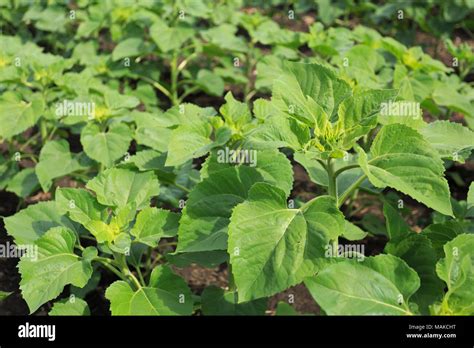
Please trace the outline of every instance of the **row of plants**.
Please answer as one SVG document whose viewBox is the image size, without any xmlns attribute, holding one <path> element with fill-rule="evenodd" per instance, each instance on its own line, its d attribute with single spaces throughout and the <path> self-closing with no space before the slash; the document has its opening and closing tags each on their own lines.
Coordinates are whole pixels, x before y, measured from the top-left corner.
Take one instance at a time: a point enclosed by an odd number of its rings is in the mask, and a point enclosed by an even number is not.
<svg viewBox="0 0 474 348">
<path fill-rule="evenodd" d="M 53 300 L 50 315 L 90 314 L 86 296 L 96 290 L 105 273 L 114 278 L 104 291 L 112 315 L 266 314 L 268 298 L 303 282 L 324 314 L 467 315 L 474 314 L 474 185 L 458 176 L 459 181 L 470 188 L 465 199 L 453 199 L 445 172 L 470 161 L 474 142 L 474 96 L 471 79 L 473 51 L 468 45 L 457 46 L 445 39 L 454 61 L 448 66 L 426 54 L 420 46 L 411 47 L 364 25 L 350 29 L 313 23 L 304 31 L 289 29 L 273 19 L 271 12 L 249 10 L 239 1 L 208 2 L 102 1 L 56 2 L 52 6 L 18 1 L 1 5 L 3 34 L 0 38 L 0 137 L 3 141 L 0 157 L 0 188 L 19 196 L 18 213 L 4 218 L 5 229 L 17 245 L 28 249 L 18 264 L 21 293 L 32 313 Z M 211 286 L 197 293 L 174 270 L 192 264 L 210 268 L 225 264 L 229 278 L 227 289 Z M 386 225 L 370 229 L 354 217 L 354 206 L 364 194 L 382 207 Z M 381 234 L 388 240 L 381 254 L 374 256 L 340 252 L 347 245 L 355 245 Z M 407 222 L 410 198 L 430 210 L 428 221 L 419 234 Z M 296 165 L 303 167 L 316 187 L 311 199 L 302 198 L 294 188 Z M 289 21 L 300 21 L 296 6 L 282 9 Z M 297 314 L 293 307 L 280 303 L 277 314 Z M 28 201 L 40 191 L 49 199 L 29 206 Z M 324 24 L 330 24 L 321 12 L 325 2 L 319 1 L 317 10 Z"/>
</svg>

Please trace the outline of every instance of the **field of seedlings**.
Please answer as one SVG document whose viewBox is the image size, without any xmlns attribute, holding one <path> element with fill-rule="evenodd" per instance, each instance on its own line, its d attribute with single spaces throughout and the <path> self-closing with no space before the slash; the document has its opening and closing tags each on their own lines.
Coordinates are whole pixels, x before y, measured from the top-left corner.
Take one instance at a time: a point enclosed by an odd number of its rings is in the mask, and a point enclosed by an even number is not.
<svg viewBox="0 0 474 348">
<path fill-rule="evenodd" d="M 69 316 L 183 316 L 250 315 L 254 316 L 411 315 L 474 315 L 474 19 L 474 0 L 383 1 L 379 0 L 255 0 L 0 0 L 0 315 Z"/>
</svg>

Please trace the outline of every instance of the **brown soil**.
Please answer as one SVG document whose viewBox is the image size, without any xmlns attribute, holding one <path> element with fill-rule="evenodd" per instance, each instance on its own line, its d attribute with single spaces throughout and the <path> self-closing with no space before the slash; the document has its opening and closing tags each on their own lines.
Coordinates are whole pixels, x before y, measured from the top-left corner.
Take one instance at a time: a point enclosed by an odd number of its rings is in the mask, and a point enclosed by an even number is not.
<svg viewBox="0 0 474 348">
<path fill-rule="evenodd" d="M 274 315 L 277 306 L 279 302 L 286 302 L 292 305 L 293 308 L 300 314 L 313 314 L 318 315 L 321 313 L 320 309 L 314 300 L 304 284 L 299 284 L 288 289 L 270 298 L 269 303 L 267 314 Z M 291 303 L 292 299 L 295 302 Z"/>
<path fill-rule="evenodd" d="M 178 274 L 184 278 L 189 285 L 197 294 L 201 294 L 204 289 L 209 286 L 212 285 L 222 288 L 227 288 L 228 284 L 228 273 L 226 267 L 222 266 L 211 269 L 202 267 L 198 265 L 193 264 L 189 266 L 184 268 L 173 267 L 174 271 Z"/>
<path fill-rule="evenodd" d="M 432 56 L 432 57 L 442 61 L 448 67 L 452 66 L 452 57 L 447 50 L 442 41 L 435 37 L 430 34 L 423 32 L 417 32 L 415 38 L 415 44 L 420 45 L 424 48 L 425 52 Z"/>
<path fill-rule="evenodd" d="M 290 19 L 288 13 L 284 12 L 279 12 L 274 14 L 272 18 L 275 21 L 283 28 L 294 31 L 301 32 L 309 32 L 309 28 L 316 20 L 316 15 L 311 13 L 305 14 L 300 14 L 294 13 L 294 19 Z"/>
</svg>

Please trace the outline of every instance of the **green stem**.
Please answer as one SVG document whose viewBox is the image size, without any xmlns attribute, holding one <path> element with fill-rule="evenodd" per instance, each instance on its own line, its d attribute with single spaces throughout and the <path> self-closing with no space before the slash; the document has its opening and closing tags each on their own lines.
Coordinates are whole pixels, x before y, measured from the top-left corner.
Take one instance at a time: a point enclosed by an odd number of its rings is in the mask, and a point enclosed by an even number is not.
<svg viewBox="0 0 474 348">
<path fill-rule="evenodd" d="M 36 134 L 32 136 L 20 147 L 18 151 L 21 152 L 30 144 L 31 144 L 31 142 L 35 141 L 40 135 L 40 133 L 36 133 Z"/>
<path fill-rule="evenodd" d="M 440 315 L 448 315 L 452 314 L 452 312 L 449 306 L 448 300 L 451 294 L 450 295 L 450 291 L 448 291 L 443 298 L 443 300 L 441 304 L 441 311 Z"/>
<path fill-rule="evenodd" d="M 150 267 L 149 273 L 150 272 L 151 274 L 151 272 L 159 262 L 161 259 L 161 255 L 157 255 L 157 257 L 155 259 L 152 263 Z"/>
<path fill-rule="evenodd" d="M 255 90 L 251 90 L 247 95 L 246 99 L 248 103 L 257 93 L 257 91 Z"/>
<path fill-rule="evenodd" d="M 54 135 L 58 128 L 59 127 L 55 126 L 54 127 L 47 137 L 47 141 L 51 141 Z"/>
<path fill-rule="evenodd" d="M 139 266 L 136 266 L 135 268 L 137 272 L 139 279 L 140 282 L 142 286 L 146 286 L 146 283 L 144 279 L 143 275 Z"/>
<path fill-rule="evenodd" d="M 323 161 L 319 159 L 317 159 L 317 162 L 320 163 L 323 168 L 327 171 L 326 163 Z"/>
<path fill-rule="evenodd" d="M 123 254 L 117 253 L 115 252 L 113 253 L 117 263 L 120 265 L 122 274 L 123 274 L 130 279 L 132 284 L 138 289 L 142 287 L 140 283 L 130 270 L 126 261 L 125 255 Z"/>
<path fill-rule="evenodd" d="M 178 86 L 181 86 L 187 84 L 192 84 L 196 81 L 192 79 L 180 79 L 178 82 Z"/>
<path fill-rule="evenodd" d="M 34 162 L 37 163 L 38 161 L 37 157 L 36 156 L 36 155 L 29 153 L 24 153 L 26 154 L 21 154 L 21 159 L 29 158 L 30 159 Z"/>
<path fill-rule="evenodd" d="M 22 206 L 25 202 L 23 198 L 22 199 L 20 196 L 19 201 L 17 205 L 16 210 L 18 212 Z"/>
<path fill-rule="evenodd" d="M 349 203 L 347 207 L 346 208 L 346 214 L 344 215 L 350 216 L 351 212 L 353 208 L 354 200 L 355 202 L 354 198 L 355 198 L 358 191 L 356 189 L 352 194 L 349 199 Z"/>
<path fill-rule="evenodd" d="M 129 274 L 128 275 L 130 279 L 131 279 L 133 283 L 136 287 L 137 289 L 141 289 L 142 288 L 142 284 L 140 282 L 133 274 L 130 270 L 128 270 Z"/>
<path fill-rule="evenodd" d="M 336 176 L 334 170 L 334 165 L 331 158 L 330 157 L 327 161 L 326 168 L 328 176 L 328 194 L 334 198 L 335 197 L 336 203 L 338 198 L 337 193 L 337 187 Z"/>
<path fill-rule="evenodd" d="M 352 193 L 355 190 L 359 187 L 366 178 L 366 175 L 363 175 L 353 183 L 341 196 L 338 201 L 338 207 L 342 206 L 342 205 L 345 201 Z"/>
<path fill-rule="evenodd" d="M 335 175 L 334 168 L 334 163 L 332 162 L 332 158 L 328 158 L 326 166 L 326 170 L 328 175 L 328 194 L 335 199 L 336 205 L 337 206 L 338 201 L 337 184 L 337 180 L 336 182 L 337 176 Z M 333 253 L 338 253 L 338 237 L 336 237 L 332 242 Z"/>
<path fill-rule="evenodd" d="M 178 104 L 182 102 L 184 99 L 184 98 L 193 93 L 199 90 L 201 88 L 198 86 L 193 86 L 183 93 L 178 99 Z"/>
<path fill-rule="evenodd" d="M 43 143 L 46 142 L 48 134 L 46 122 L 44 119 L 40 119 L 39 123 L 41 136 Z"/>
<path fill-rule="evenodd" d="M 190 61 L 196 57 L 198 56 L 197 52 L 194 52 L 190 55 L 178 65 L 177 69 L 178 71 L 182 71 L 186 66 L 189 62 Z"/>
<path fill-rule="evenodd" d="M 163 183 L 166 184 L 174 186 L 188 193 L 192 191 L 188 188 L 180 184 L 175 182 L 176 181 L 168 180 L 164 180 Z"/>
<path fill-rule="evenodd" d="M 47 141 L 48 132 L 47 127 L 46 121 L 42 116 L 39 121 L 39 125 L 41 136 L 41 137 L 43 144 Z M 48 104 L 47 99 L 47 90 L 45 87 L 47 86 L 42 85 L 41 90 L 42 97 L 45 104 L 46 105 Z"/>
<path fill-rule="evenodd" d="M 179 71 L 177 67 L 177 63 L 178 59 L 177 52 L 174 52 L 172 58 L 170 66 L 171 74 L 171 100 L 173 105 L 177 105 L 179 104 L 178 93 L 178 85 L 177 87 L 178 77 Z"/>
<path fill-rule="evenodd" d="M 190 189 L 182 185 L 177 183 L 173 183 L 173 185 L 182 190 L 186 192 L 186 193 L 190 193 L 191 191 Z"/>
<path fill-rule="evenodd" d="M 334 172 L 334 176 L 336 177 L 340 175 L 343 172 L 354 168 L 358 168 L 360 166 L 357 164 L 353 164 L 346 166 L 339 169 Z"/>
<path fill-rule="evenodd" d="M 151 257 L 153 249 L 154 248 L 148 247 L 146 252 L 145 269 L 146 270 L 145 272 L 146 274 L 150 273 L 151 269 Z"/>
<path fill-rule="evenodd" d="M 249 43 L 249 47 L 248 52 L 246 57 L 247 59 L 247 68 L 246 75 L 248 80 L 246 84 L 244 90 L 244 94 L 245 100 L 248 104 L 250 101 L 250 92 L 252 89 L 252 75 L 254 64 L 254 42 L 253 40 Z"/>
<path fill-rule="evenodd" d="M 139 78 L 151 84 L 157 89 L 161 92 L 167 97 L 171 100 L 172 98 L 171 93 L 162 85 L 156 81 L 148 77 L 144 76 L 140 76 Z"/>
<path fill-rule="evenodd" d="M 109 260 L 104 258 L 96 258 L 92 260 L 98 262 L 104 267 L 104 268 L 110 271 L 116 275 L 116 276 L 125 281 L 128 282 L 128 280 L 125 275 L 121 273 L 118 269 L 113 266 L 112 266 L 111 262 L 106 262 L 111 260 Z"/>
</svg>

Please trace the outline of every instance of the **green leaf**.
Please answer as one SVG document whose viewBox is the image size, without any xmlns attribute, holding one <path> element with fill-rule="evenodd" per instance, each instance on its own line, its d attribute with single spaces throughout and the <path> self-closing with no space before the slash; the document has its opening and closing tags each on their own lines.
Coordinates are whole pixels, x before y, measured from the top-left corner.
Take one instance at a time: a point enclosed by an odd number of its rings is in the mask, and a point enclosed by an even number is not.
<svg viewBox="0 0 474 348">
<path fill-rule="evenodd" d="M 205 92 L 210 95 L 217 96 L 221 96 L 224 90 L 224 82 L 222 78 L 218 75 L 210 71 L 211 70 L 202 69 L 198 72 L 195 83 Z"/>
<path fill-rule="evenodd" d="M 90 220 L 85 226 L 91 233 L 96 239 L 98 243 L 113 242 L 116 237 L 120 234 L 120 230 L 118 225 L 113 223 L 108 224 L 102 221 L 98 220 Z"/>
<path fill-rule="evenodd" d="M 171 27 L 167 26 L 165 22 L 161 20 L 157 20 L 156 23 L 151 26 L 150 31 L 150 35 L 153 40 L 157 45 L 161 51 L 165 53 L 170 51 L 179 49 L 184 43 L 192 37 L 194 33 L 193 29 L 189 28 L 181 27 Z"/>
<path fill-rule="evenodd" d="M 474 150 L 474 132 L 465 127 L 461 124 L 447 121 L 435 121 L 420 130 L 421 135 L 422 134 L 426 141 L 430 143 L 438 152 L 441 157 L 461 162 L 462 164 L 470 155 L 473 148 Z"/>
<path fill-rule="evenodd" d="M 89 164 L 86 156 L 82 153 L 73 155 L 70 151 L 69 144 L 66 140 L 60 140 L 56 141 L 52 141 L 48 142 L 42 147 L 39 158 L 39 162 L 35 168 L 36 174 L 43 190 L 46 192 L 50 189 L 53 179 L 61 177 L 82 169 L 86 169 Z"/>
<path fill-rule="evenodd" d="M 77 232 L 78 228 L 71 220 L 61 214 L 57 203 L 53 201 L 47 201 L 31 205 L 12 216 L 4 218 L 5 226 L 8 234 L 14 238 L 16 244 L 31 244 L 46 233 L 50 228 L 61 226 Z"/>
<path fill-rule="evenodd" d="M 182 104 L 172 107 L 165 112 L 161 117 L 155 117 L 158 123 L 163 127 L 175 127 L 181 125 L 199 125 L 206 121 L 210 120 L 212 116 L 216 115 L 215 109 L 211 107 L 200 107 L 196 105 L 189 103 L 182 103 Z"/>
<path fill-rule="evenodd" d="M 165 172 L 164 164 L 166 159 L 166 155 L 160 152 L 153 150 L 143 150 L 138 152 L 134 155 L 129 158 L 129 161 L 125 161 L 124 163 L 128 162 L 134 164 L 140 171 L 159 170 Z"/>
<path fill-rule="evenodd" d="M 369 160 L 364 150 L 358 148 L 360 165 L 372 184 L 377 187 L 381 188 L 389 186 L 408 195 L 427 206 L 436 210 L 445 215 L 453 216 L 450 200 L 450 194 L 447 182 L 443 175 L 445 169 L 442 162 L 437 153 L 423 137 L 416 131 L 407 126 L 399 124 L 391 124 L 383 127 L 377 135 L 371 147 Z"/>
<path fill-rule="evenodd" d="M 294 153 L 294 160 L 301 164 L 307 172 L 311 180 L 316 184 L 327 187 L 329 182 L 327 171 L 319 161 L 316 160 L 320 158 L 320 153 L 316 151 L 309 151 L 305 152 L 298 152 Z M 353 183 L 363 175 L 362 169 L 356 168 L 348 169 L 337 176 L 337 189 L 338 195 L 342 195 Z M 348 154 L 348 157 L 333 159 L 334 171 L 335 171 L 350 165 L 357 164 L 357 157 Z M 361 187 L 372 189 L 374 187 L 364 181 L 363 180 Z"/>
<path fill-rule="evenodd" d="M 107 131 L 102 131 L 98 125 L 93 123 L 89 123 L 82 130 L 80 140 L 86 154 L 91 158 L 103 164 L 107 167 L 113 166 L 114 162 L 121 157 L 125 156 L 132 139 L 130 128 L 126 124 L 120 123 L 115 123 L 111 125 Z"/>
<path fill-rule="evenodd" d="M 260 91 L 262 90 L 267 91 L 271 89 L 273 85 L 275 80 L 281 77 L 282 72 L 283 68 L 283 61 L 279 57 L 272 55 L 265 55 L 257 64 L 257 78 L 255 82 L 255 88 Z"/>
<path fill-rule="evenodd" d="M 292 149 L 295 151 L 301 150 L 310 139 L 310 131 L 309 127 L 295 119 L 279 113 L 273 114 L 273 113 L 265 119 L 263 124 L 249 132 L 248 139 L 245 139 L 248 143 L 247 147 L 252 148 L 282 148 L 284 147 Z"/>
<path fill-rule="evenodd" d="M 87 183 L 86 187 L 96 193 L 97 199 L 101 204 L 120 208 L 125 206 L 129 203 L 135 203 L 137 211 L 149 205 L 150 199 L 159 194 L 159 184 L 153 172 L 148 172 L 138 173 L 131 170 L 112 168 L 101 173 Z"/>
<path fill-rule="evenodd" d="M 408 301 L 418 288 L 420 283 L 419 279 L 415 271 L 399 258 L 389 255 L 378 255 L 378 256 L 366 258 L 364 262 L 359 264 L 355 261 L 346 261 L 333 264 L 325 268 L 314 277 L 306 279 L 305 283 L 311 294 L 324 311 L 329 315 L 413 315 L 409 307 Z"/>
<path fill-rule="evenodd" d="M 168 147 L 168 154 L 165 165 L 168 166 L 175 166 L 180 165 L 191 159 L 203 156 L 213 149 L 226 143 L 231 138 L 231 130 L 225 127 L 222 127 L 217 130 L 215 136 L 215 141 L 211 140 L 212 128 L 210 124 L 204 121 L 199 124 L 195 124 L 183 125 L 173 130 Z"/>
<path fill-rule="evenodd" d="M 69 229 L 62 227 L 56 227 L 49 230 L 41 237 L 34 242 L 37 247 L 37 255 L 28 252 L 21 259 L 18 266 L 21 277 L 20 287 L 23 297 L 27 303 L 31 313 L 35 312 L 42 304 L 59 296 L 63 290 L 64 286 L 71 284 L 78 287 L 82 287 L 86 285 L 92 274 L 92 269 L 90 261 L 83 260 L 78 255 L 74 254 L 74 247 L 76 240 L 75 234 Z"/>
<path fill-rule="evenodd" d="M 88 191 L 83 189 L 63 188 L 58 188 L 56 192 L 56 200 L 59 209 L 65 213 L 68 212 L 70 219 L 86 226 L 91 220 L 101 220 L 103 219 L 106 207 L 98 203 L 93 195 Z"/>
<path fill-rule="evenodd" d="M 311 181 L 319 185 L 325 186 L 327 187 L 329 183 L 328 174 L 326 170 L 321 163 L 317 161 L 319 153 L 309 152 L 296 152 L 294 155 L 294 160 L 300 164 L 305 169 L 308 174 Z"/>
<path fill-rule="evenodd" d="M 284 67 L 284 74 L 274 81 L 272 95 L 277 107 L 283 112 L 317 129 L 322 125 L 336 113 L 341 102 L 351 94 L 351 88 L 346 82 L 338 78 L 335 73 L 327 68 L 317 64 L 307 64 L 301 63 L 285 62 Z"/>
<path fill-rule="evenodd" d="M 2 126 L 0 129 L 0 138 L 5 138 L 7 139 L 21 133 L 30 127 L 34 126 L 43 113 L 44 107 L 44 100 L 38 95 L 34 95 L 30 101 L 24 101 L 14 93 L 8 91 L 3 93 L 0 99 L 0 123 Z"/>
<path fill-rule="evenodd" d="M 172 131 L 171 126 L 176 125 L 172 122 L 163 123 L 163 118 L 169 116 L 169 112 L 163 115 L 159 114 L 154 114 L 142 112 L 135 112 L 133 116 L 137 125 L 134 137 L 138 144 L 145 145 L 161 152 L 167 151 L 168 146 Z"/>
<path fill-rule="evenodd" d="M 383 75 L 383 69 L 378 76 L 375 72 L 383 66 L 384 60 L 383 56 L 373 48 L 366 45 L 355 45 L 342 55 L 335 59 L 339 66 L 341 66 L 341 75 L 353 83 L 366 88 L 380 88 L 384 85 L 382 81 Z M 389 72 L 387 80 L 391 80 L 391 75 Z"/>
<path fill-rule="evenodd" d="M 90 311 L 87 302 L 79 298 L 75 298 L 73 299 L 66 299 L 59 301 L 55 302 L 51 310 L 48 314 L 50 316 L 90 316 Z"/>
<path fill-rule="evenodd" d="M 470 185 L 467 196 L 467 209 L 470 209 L 474 207 L 474 183 L 473 181 Z"/>
<path fill-rule="evenodd" d="M 383 107 L 383 103 L 387 103 L 394 99 L 397 94 L 397 90 L 368 90 L 354 95 L 347 98 L 339 105 L 338 112 L 338 122 L 344 130 L 343 149 L 351 149 L 356 140 L 368 133 L 373 128 L 377 125 L 377 118 Z"/>
<path fill-rule="evenodd" d="M 111 243 L 111 239 L 107 241 L 109 242 L 108 247 L 114 252 L 122 254 L 126 254 L 128 255 L 130 251 L 132 241 L 131 240 L 130 234 L 127 232 L 120 232 L 119 230 L 119 233 L 114 235 L 112 241 L 114 243 Z"/>
<path fill-rule="evenodd" d="M 140 38 L 132 37 L 120 42 L 114 49 L 112 53 L 112 61 L 116 61 L 126 57 L 133 57 L 141 55 L 144 51 L 144 41 Z"/>
<path fill-rule="evenodd" d="M 447 89 L 445 84 L 440 83 L 440 86 L 436 88 L 433 92 L 432 97 L 436 104 L 447 107 L 452 110 L 459 112 L 467 116 L 473 117 L 474 115 L 473 108 L 472 104 L 467 96 L 461 94 L 452 86 Z"/>
<path fill-rule="evenodd" d="M 401 258 L 411 267 L 416 271 L 420 279 L 420 287 L 417 292 L 413 295 L 412 300 L 418 304 L 421 312 L 425 314 L 429 314 L 428 307 L 434 302 L 442 297 L 444 286 L 436 276 L 435 266 L 438 259 L 435 251 L 432 246 L 430 241 L 426 236 L 412 232 L 408 237 L 396 243 L 391 242 L 386 245 L 384 251 L 390 254 Z"/>
<path fill-rule="evenodd" d="M 209 4 L 204 2 L 191 0 L 183 0 L 182 3 L 184 8 L 186 8 L 186 13 L 194 17 L 203 18 L 209 18 L 210 14 L 214 11 L 213 10 L 209 5 Z"/>
<path fill-rule="evenodd" d="M 202 311 L 204 315 L 214 316 L 235 315 L 245 315 L 249 316 L 264 315 L 267 307 L 268 299 L 259 299 L 254 301 L 243 303 L 237 303 L 237 293 L 230 291 L 226 291 L 220 288 L 213 286 L 205 288 L 201 296 L 201 301 Z"/>
<path fill-rule="evenodd" d="M 112 315 L 190 315 L 193 310 L 193 302 L 192 295 L 187 285 L 183 279 L 173 273 L 171 269 L 167 266 L 157 266 L 152 272 L 148 286 L 135 290 L 132 289 L 129 284 L 123 281 L 117 281 L 108 287 L 105 296 L 111 303 L 110 308 Z"/>
<path fill-rule="evenodd" d="M 238 28 L 232 25 L 226 23 L 200 32 L 204 39 L 223 50 L 226 50 L 234 52 L 247 52 L 247 47 L 246 43 L 242 38 L 235 35 Z"/>
<path fill-rule="evenodd" d="M 33 21 L 36 28 L 42 30 L 52 32 L 57 32 L 64 33 L 67 27 L 68 18 L 66 14 L 62 8 L 58 6 L 49 6 L 43 9 L 38 6 L 31 6 L 26 12 L 23 17 L 23 21 L 28 22 Z"/>
<path fill-rule="evenodd" d="M 314 274 L 318 271 L 318 259 L 324 257 L 326 248 L 330 240 L 336 238 L 343 233 L 345 224 L 343 214 L 337 209 L 335 200 L 328 196 L 318 197 L 299 209 L 287 209 L 286 194 L 278 188 L 265 183 L 257 183 L 251 188 L 248 200 L 234 208 L 229 227 L 229 239 L 228 248 L 232 270 L 239 294 L 239 303 L 262 297 L 269 296 L 301 282 L 305 278 Z"/>
<path fill-rule="evenodd" d="M 449 220 L 444 222 L 432 224 L 426 227 L 421 233 L 429 238 L 437 254 L 438 258 L 443 257 L 443 248 L 445 244 L 464 232 L 463 226 L 457 221 Z"/>
<path fill-rule="evenodd" d="M 166 210 L 153 207 L 145 207 L 137 216 L 135 224 L 129 233 L 137 238 L 134 240 L 140 242 L 152 247 L 157 247 L 159 240 L 163 237 L 171 237 L 177 234 L 178 227 L 179 215 L 175 213 Z"/>
<path fill-rule="evenodd" d="M 246 166 L 241 166 L 222 170 L 210 175 L 209 177 L 197 185 L 190 194 L 185 207 L 180 223 L 178 234 L 179 243 L 178 244 L 177 252 L 192 252 L 216 250 L 225 250 L 227 245 L 227 228 L 232 209 L 238 204 L 244 201 L 247 196 L 247 192 L 254 183 L 263 180 L 262 176 L 254 169 Z"/>
<path fill-rule="evenodd" d="M 165 166 L 175 166 L 180 165 L 191 159 L 203 156 L 214 147 L 224 144 L 230 138 L 231 134 L 230 130 L 225 127 L 220 128 L 214 135 L 214 142 L 211 138 L 212 133 L 211 116 L 215 115 L 215 110 L 211 108 L 201 108 L 192 104 L 182 104 L 178 107 L 172 108 L 166 112 L 169 120 L 170 126 L 178 125 L 172 132 L 168 144 L 168 155 Z"/>
<path fill-rule="evenodd" d="M 94 270 L 92 275 L 88 282 L 84 287 L 80 288 L 74 286 L 70 286 L 70 292 L 71 294 L 77 296 L 75 297 L 83 298 L 91 292 L 96 290 L 98 287 L 99 283 L 101 279 L 101 273 L 97 266 Z M 84 257 L 84 252 L 83 255 Z"/>
<path fill-rule="evenodd" d="M 18 196 L 23 198 L 27 197 L 33 193 L 38 187 L 39 189 L 39 184 L 38 179 L 35 173 L 35 168 L 26 168 L 16 174 L 9 182 L 6 188 L 7 191 L 15 193 Z"/>
<path fill-rule="evenodd" d="M 448 285 L 448 291 L 445 298 L 450 310 L 457 314 L 463 314 L 468 315 L 474 313 L 474 234 L 461 234 L 451 241 L 445 244 L 444 248 L 445 258 L 441 259 L 436 266 L 436 271 L 438 275 Z"/>
<path fill-rule="evenodd" d="M 300 315 L 291 305 L 285 302 L 281 301 L 279 301 L 277 306 L 275 314 L 277 316 L 296 316 Z"/>
<path fill-rule="evenodd" d="M 399 124 L 403 124 L 412 128 L 416 130 L 420 130 L 428 124 L 423 120 L 421 108 L 416 107 L 416 110 L 412 110 L 406 106 L 411 105 L 416 106 L 415 102 L 408 102 L 403 100 L 392 102 L 380 113 L 378 119 L 379 123 L 383 125 L 387 125 L 396 123 Z"/>
<path fill-rule="evenodd" d="M 344 238 L 350 241 L 354 241 L 364 239 L 367 235 L 368 233 L 364 231 L 356 225 L 347 221 L 345 223 L 345 229 L 342 235 Z"/>
<path fill-rule="evenodd" d="M 4 156 L 0 156 L 0 189 L 5 189 L 5 187 L 9 184 L 13 177 L 17 174 L 19 170 L 19 166 L 17 161 L 12 160 L 12 158 L 8 159 L 7 160 Z"/>
<path fill-rule="evenodd" d="M 224 169 L 214 171 L 193 189 L 189 196 L 181 219 L 178 233 L 179 239 L 177 252 L 192 252 L 216 250 L 225 250 L 227 246 L 227 228 L 232 210 L 236 205 L 244 201 L 250 188 L 257 182 L 268 182 L 282 189 L 288 196 L 292 186 L 292 167 L 286 156 L 277 151 L 259 152 L 256 168 L 243 165 L 231 168 L 228 164 L 221 165 Z"/>
<path fill-rule="evenodd" d="M 226 102 L 219 110 L 225 121 L 226 125 L 230 126 L 238 130 L 242 129 L 246 125 L 251 122 L 252 116 L 247 104 L 242 102 L 237 101 L 233 96 L 231 92 L 228 92 L 225 97 Z"/>
<path fill-rule="evenodd" d="M 0 302 L 4 300 L 13 293 L 11 292 L 0 291 Z"/>
<path fill-rule="evenodd" d="M 327 25 L 331 25 L 338 17 L 344 13 L 343 9 L 340 8 L 331 3 L 329 0 L 317 0 L 316 2 L 318 5 L 318 13 L 320 17 L 322 22 Z"/>
<path fill-rule="evenodd" d="M 383 212 L 386 222 L 386 228 L 388 236 L 391 242 L 397 243 L 404 240 L 406 238 L 412 233 L 409 226 L 401 216 L 399 212 L 390 204 L 388 202 L 384 202 L 383 208 Z"/>
<path fill-rule="evenodd" d="M 444 287 L 442 283 L 436 275 L 435 266 L 438 258 L 430 240 L 425 235 L 416 233 L 412 231 L 397 211 L 389 203 L 384 203 L 384 213 L 386 220 L 388 233 L 390 240 L 386 245 L 384 250 L 385 252 L 403 259 L 406 263 L 416 271 L 420 278 L 420 287 L 417 292 L 413 295 L 413 301 L 419 305 L 420 311 L 424 314 L 429 314 L 428 306 L 442 297 Z"/>
</svg>

